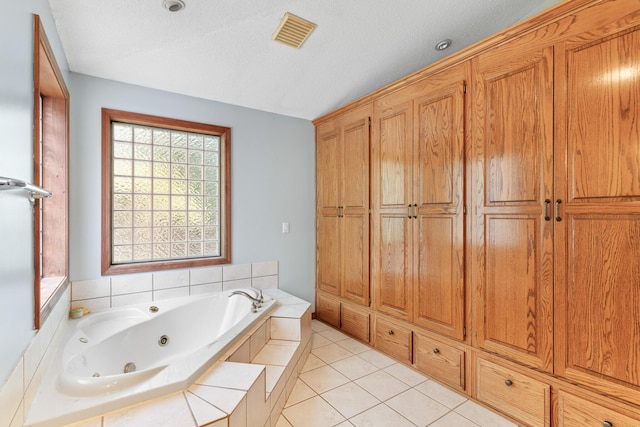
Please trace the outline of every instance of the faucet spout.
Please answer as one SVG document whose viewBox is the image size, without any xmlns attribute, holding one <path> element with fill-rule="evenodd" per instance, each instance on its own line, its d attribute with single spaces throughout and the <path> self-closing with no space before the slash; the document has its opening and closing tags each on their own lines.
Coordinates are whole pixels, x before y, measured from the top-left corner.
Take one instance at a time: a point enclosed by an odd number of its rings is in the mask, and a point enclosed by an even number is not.
<svg viewBox="0 0 640 427">
<path fill-rule="evenodd" d="M 239 295 L 243 296 L 252 301 L 253 312 L 257 312 L 257 308 L 260 308 L 264 300 L 262 296 L 262 292 L 260 292 L 260 296 L 259 297 L 255 297 L 244 291 L 240 290 L 235 290 L 229 294 L 229 298 L 235 295 Z"/>
</svg>

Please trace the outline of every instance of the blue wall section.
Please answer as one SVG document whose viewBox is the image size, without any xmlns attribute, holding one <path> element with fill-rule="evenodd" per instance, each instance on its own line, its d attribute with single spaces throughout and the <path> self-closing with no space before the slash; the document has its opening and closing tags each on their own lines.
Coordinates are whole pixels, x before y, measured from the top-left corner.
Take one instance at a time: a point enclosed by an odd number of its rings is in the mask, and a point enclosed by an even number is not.
<svg viewBox="0 0 640 427">
<path fill-rule="evenodd" d="M 101 155 L 101 107 L 231 127 L 232 185 L 232 260 L 234 264 L 276 260 L 280 262 L 280 288 L 309 301 L 313 301 L 315 276 L 315 158 L 314 127 L 309 121 L 131 85 L 79 74 L 71 73 L 71 152 L 70 188 L 71 216 L 70 235 L 71 261 L 70 270 L 71 280 L 88 280 L 100 277 Z M 281 222 L 290 222 L 290 234 L 281 234 Z"/>
<path fill-rule="evenodd" d="M 24 0 L 18 1 L 2 0 L 0 18 L 0 175 L 30 181 L 33 177 L 33 14 L 39 14 L 53 51 L 64 77 L 68 80 L 68 69 L 47 0 Z M 33 225 L 31 206 L 26 195 L 14 192 L 3 192 L 0 196 L 0 387 L 15 366 L 34 333 L 33 254 Z"/>
</svg>

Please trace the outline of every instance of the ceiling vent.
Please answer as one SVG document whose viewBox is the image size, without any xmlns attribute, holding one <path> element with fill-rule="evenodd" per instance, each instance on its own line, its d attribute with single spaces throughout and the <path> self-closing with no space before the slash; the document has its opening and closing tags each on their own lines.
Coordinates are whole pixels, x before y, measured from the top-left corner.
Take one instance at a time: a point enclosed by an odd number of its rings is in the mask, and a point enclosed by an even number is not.
<svg viewBox="0 0 640 427">
<path fill-rule="evenodd" d="M 316 27 L 317 25 L 313 23 L 292 14 L 286 12 L 281 21 L 277 30 L 273 35 L 272 39 L 295 48 L 300 48 L 310 34 Z"/>
</svg>

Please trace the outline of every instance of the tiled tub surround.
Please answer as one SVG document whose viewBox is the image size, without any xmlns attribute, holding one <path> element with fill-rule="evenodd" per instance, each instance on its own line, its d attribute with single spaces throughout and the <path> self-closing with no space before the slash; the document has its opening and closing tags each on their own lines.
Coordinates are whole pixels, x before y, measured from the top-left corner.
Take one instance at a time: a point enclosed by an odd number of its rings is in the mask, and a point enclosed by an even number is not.
<svg viewBox="0 0 640 427">
<path fill-rule="evenodd" d="M 277 305 L 266 318 L 256 324 L 211 367 L 187 389 L 93 418 L 79 422 L 78 426 L 155 426 L 160 425 L 183 426 L 270 426 L 272 418 L 277 420 L 310 350 L 311 322 L 311 311 L 309 303 L 277 289 L 264 290 L 265 295 L 277 300 Z"/>
<path fill-rule="evenodd" d="M 73 281 L 71 285 L 72 307 L 83 307 L 92 310 L 99 310 L 161 300 L 215 292 L 220 292 L 224 290 L 245 288 L 266 289 L 278 289 L 278 261 L 196 268 L 181 270 L 111 276 L 93 280 Z"/>
<path fill-rule="evenodd" d="M 231 296 L 231 290 L 220 293 L 158 301 L 153 303 L 153 312 L 148 303 L 106 310 L 69 322 L 58 350 L 49 367 L 27 417 L 27 425 L 67 424 L 186 388 L 224 355 L 227 350 L 255 324 L 263 323 L 277 303 L 267 295 L 262 306 L 252 313 L 252 303 L 247 298 Z M 123 373 L 128 365 L 131 372 Z M 161 337 L 167 338 L 161 343 Z"/>
<path fill-rule="evenodd" d="M 257 289 L 277 289 L 279 280 L 277 261 L 198 268 L 176 271 L 134 274 L 100 278 L 95 280 L 74 281 L 61 297 L 42 327 L 41 331 L 34 332 L 34 337 L 5 383 L 0 385 L 0 426 L 18 427 L 23 425 L 27 413 L 50 361 L 57 348 L 58 335 L 67 319 L 70 307 L 81 307 L 96 310 L 189 295 L 196 295 L 229 289 L 253 287 Z"/>
<path fill-rule="evenodd" d="M 29 345 L 6 382 L 0 385 L 0 426 L 19 427 L 23 425 L 26 414 L 34 398 L 51 359 L 55 353 L 67 320 L 70 306 L 70 286 L 64 292 L 39 331 L 35 332 Z"/>
</svg>

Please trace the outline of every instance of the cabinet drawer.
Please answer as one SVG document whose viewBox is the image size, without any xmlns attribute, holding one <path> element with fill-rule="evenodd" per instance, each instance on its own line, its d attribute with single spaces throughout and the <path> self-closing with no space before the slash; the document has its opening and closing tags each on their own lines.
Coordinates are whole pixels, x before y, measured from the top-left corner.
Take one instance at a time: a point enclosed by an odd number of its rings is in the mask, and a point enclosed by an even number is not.
<svg viewBox="0 0 640 427">
<path fill-rule="evenodd" d="M 411 363 L 412 361 L 412 334 L 411 330 L 390 322 L 377 318 L 375 330 L 375 347 L 397 359 Z"/>
<path fill-rule="evenodd" d="M 562 427 L 635 427 L 640 426 L 640 415 L 636 418 L 630 418 L 615 411 L 559 390 L 557 400 L 557 421 L 553 424 Z"/>
<path fill-rule="evenodd" d="M 355 310 L 346 305 L 342 305 L 342 314 L 341 329 L 347 333 L 363 341 L 368 343 L 370 338 L 370 330 L 369 325 L 370 317 L 368 313 Z"/>
<path fill-rule="evenodd" d="M 477 399 L 533 427 L 538 426 L 548 426 L 550 422 L 550 386 L 544 383 L 482 359 L 478 359 L 477 370 Z"/>
<path fill-rule="evenodd" d="M 418 333 L 414 333 L 414 363 L 415 367 L 429 376 L 461 391 L 465 390 L 465 352 L 438 341 L 425 336 Z"/>
<path fill-rule="evenodd" d="M 340 303 L 341 302 L 326 298 L 322 295 L 318 295 L 317 300 L 316 314 L 317 318 L 326 322 L 336 327 L 340 328 Z"/>
</svg>

